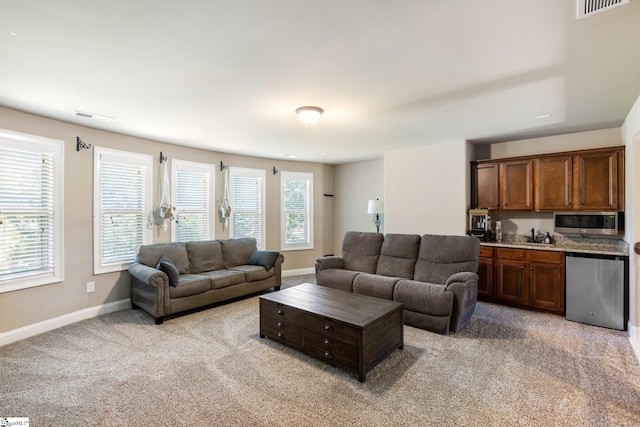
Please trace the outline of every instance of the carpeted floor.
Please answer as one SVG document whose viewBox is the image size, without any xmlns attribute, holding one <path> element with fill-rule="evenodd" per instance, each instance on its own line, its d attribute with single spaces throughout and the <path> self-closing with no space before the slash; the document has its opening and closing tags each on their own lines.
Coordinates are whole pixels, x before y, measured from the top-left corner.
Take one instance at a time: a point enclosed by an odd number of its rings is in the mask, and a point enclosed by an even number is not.
<svg viewBox="0 0 640 427">
<path fill-rule="evenodd" d="M 69 425 L 144 426 L 216 426 L 220 425 L 347 426 L 609 426 L 640 425 L 640 367 L 625 333 L 566 321 L 561 317 L 479 303 L 472 321 L 457 336 L 443 336 L 405 326 L 405 345 L 368 373 L 366 383 L 358 383 L 355 374 L 331 366 L 258 336 L 258 296 L 169 319 L 158 327 L 146 312 L 128 310 L 83 321 L 0 348 L 0 417 L 29 417 L 31 426 Z M 287 286 L 313 280 L 313 276 L 284 279 Z"/>
</svg>

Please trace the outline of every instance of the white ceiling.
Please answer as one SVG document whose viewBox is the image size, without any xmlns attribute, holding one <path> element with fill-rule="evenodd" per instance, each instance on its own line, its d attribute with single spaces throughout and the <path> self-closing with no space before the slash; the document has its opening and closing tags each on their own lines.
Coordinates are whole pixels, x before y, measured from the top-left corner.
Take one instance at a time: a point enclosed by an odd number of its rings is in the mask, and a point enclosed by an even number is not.
<svg viewBox="0 0 640 427">
<path fill-rule="evenodd" d="M 640 0 L 578 21 L 575 0 L 216 0 L 110 0 L 0 0 L 0 105 L 69 122 L 160 141 L 230 153 L 274 158 L 293 153 L 299 160 L 335 164 L 378 158 L 386 151 L 461 139 L 484 143 L 620 126 L 640 93 Z M 317 125 L 305 126 L 296 119 L 295 108 L 305 105 L 320 106 L 326 111 Z M 74 110 L 115 117 L 109 124 L 71 116 Z"/>
</svg>

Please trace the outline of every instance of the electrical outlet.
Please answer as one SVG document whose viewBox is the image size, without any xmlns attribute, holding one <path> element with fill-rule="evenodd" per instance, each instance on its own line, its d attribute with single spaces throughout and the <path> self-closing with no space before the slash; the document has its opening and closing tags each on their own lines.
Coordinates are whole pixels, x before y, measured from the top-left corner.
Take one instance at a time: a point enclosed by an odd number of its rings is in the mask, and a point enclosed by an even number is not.
<svg viewBox="0 0 640 427">
<path fill-rule="evenodd" d="M 93 282 L 87 282 L 87 293 L 91 293 L 95 291 L 95 282 L 91 281 Z"/>
</svg>

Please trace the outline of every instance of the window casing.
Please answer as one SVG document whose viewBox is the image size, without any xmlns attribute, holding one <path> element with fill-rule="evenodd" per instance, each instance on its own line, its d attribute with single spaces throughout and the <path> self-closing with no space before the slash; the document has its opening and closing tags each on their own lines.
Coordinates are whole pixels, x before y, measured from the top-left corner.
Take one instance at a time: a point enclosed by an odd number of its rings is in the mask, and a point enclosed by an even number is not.
<svg viewBox="0 0 640 427">
<path fill-rule="evenodd" d="M 64 142 L 0 129 L 0 293 L 59 282 L 63 281 L 63 217 Z"/>
<path fill-rule="evenodd" d="M 214 203 L 215 197 L 214 192 L 215 166 L 210 164 L 178 160 L 172 160 L 172 172 L 171 199 L 175 210 L 174 214 L 176 221 L 172 224 L 171 235 L 172 241 L 183 242 L 213 239 L 215 226 L 214 213 Z"/>
<path fill-rule="evenodd" d="M 265 207 L 266 191 L 265 187 L 266 175 L 266 171 L 261 169 L 254 169 L 230 167 L 230 195 L 231 213 L 229 229 L 231 238 L 237 238 L 252 237 L 256 239 L 258 249 L 264 250 L 266 238 L 265 233 Z"/>
<path fill-rule="evenodd" d="M 152 156 L 98 147 L 94 147 L 94 274 L 125 270 L 136 257 L 137 247 L 152 242 L 152 229 L 147 226 L 147 217 L 152 208 L 152 175 L 153 163 Z"/>
<path fill-rule="evenodd" d="M 298 250 L 313 249 L 313 173 L 291 172 L 281 171 L 281 228 L 282 232 L 281 243 L 281 250 Z"/>
</svg>

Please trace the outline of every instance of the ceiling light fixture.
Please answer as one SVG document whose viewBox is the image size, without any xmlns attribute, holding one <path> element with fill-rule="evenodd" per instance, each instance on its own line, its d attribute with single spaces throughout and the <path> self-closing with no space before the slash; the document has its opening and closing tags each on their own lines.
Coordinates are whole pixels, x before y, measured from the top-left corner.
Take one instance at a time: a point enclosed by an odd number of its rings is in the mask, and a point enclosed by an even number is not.
<svg viewBox="0 0 640 427">
<path fill-rule="evenodd" d="M 324 111 L 323 109 L 318 107 L 312 106 L 304 106 L 296 109 L 296 113 L 298 114 L 299 118 L 304 124 L 308 125 L 312 125 L 317 122 Z"/>
<path fill-rule="evenodd" d="M 104 122 L 110 122 L 114 120 L 114 118 L 112 117 L 89 113 L 79 111 L 75 110 L 77 111 L 74 111 L 73 116 Z"/>
</svg>

